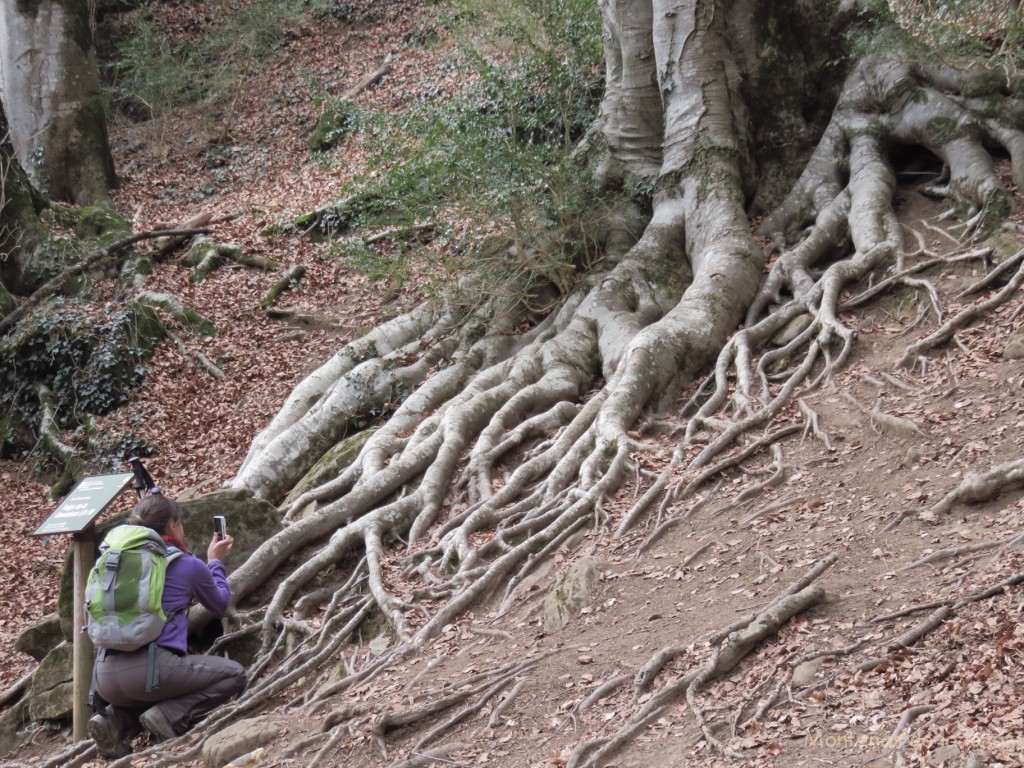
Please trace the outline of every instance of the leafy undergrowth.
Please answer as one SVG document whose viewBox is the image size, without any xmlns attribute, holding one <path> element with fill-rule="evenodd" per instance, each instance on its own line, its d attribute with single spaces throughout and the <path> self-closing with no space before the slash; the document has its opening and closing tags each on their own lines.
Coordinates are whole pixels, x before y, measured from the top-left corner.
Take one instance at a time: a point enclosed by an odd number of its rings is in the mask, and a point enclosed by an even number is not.
<svg viewBox="0 0 1024 768">
<path fill-rule="evenodd" d="M 611 735 L 661 686 L 708 662 L 707 636 L 762 608 L 824 557 L 837 559 L 816 581 L 826 590 L 826 600 L 790 621 L 729 674 L 676 701 L 619 753 L 612 765 L 737 765 L 722 749 L 737 752 L 745 765 L 960 765 L 985 752 L 988 766 L 1024 763 L 1019 696 L 1024 687 L 1023 595 L 1015 585 L 952 608 L 955 599 L 974 596 L 1024 570 L 1024 555 L 1015 537 L 1024 527 L 1024 500 L 1018 490 L 977 505 L 958 505 L 929 523 L 918 518 L 966 477 L 1019 456 L 1024 440 L 1024 365 L 1001 355 L 1008 337 L 1021 324 L 1019 295 L 912 371 L 895 367 L 906 346 L 935 328 L 934 314 L 918 324 L 921 297 L 902 289 L 843 319 L 859 333 L 855 356 L 832 386 L 802 396 L 820 420 L 821 435 L 795 433 L 781 442 L 781 463 L 759 454 L 714 480 L 693 500 L 657 511 L 619 540 L 610 535 L 645 486 L 630 484 L 606 505 L 608 525 L 576 537 L 506 600 L 503 595 L 465 615 L 420 655 L 395 665 L 357 689 L 304 708 L 309 681 L 266 704 L 261 713 L 282 730 L 263 755 L 262 765 L 392 765 L 447 744 L 441 765 L 564 766 L 579 742 Z M 303 284 L 280 298 L 283 309 L 338 319 L 334 331 L 288 325 L 267 318 L 259 307 L 272 275 L 224 269 L 198 284 L 174 257 L 162 264 L 148 285 L 202 309 L 220 329 L 216 339 L 185 338 L 186 348 L 215 362 L 227 376 L 216 380 L 171 342 L 160 347 L 137 399 L 101 425 L 112 441 L 141 437 L 155 451 L 147 466 L 169 495 L 216 487 L 233 476 L 252 438 L 298 380 L 339 344 L 391 312 L 381 285 L 350 271 L 315 242 L 265 233 L 267 226 L 327 204 L 366 160 L 347 144 L 328 157 L 311 154 L 304 142 L 319 112 L 303 77 L 342 92 L 395 53 L 390 73 L 356 100 L 395 111 L 423 96 L 458 88 L 458 74 L 441 64 L 446 46 L 403 46 L 417 23 L 412 2 L 386 10 L 371 24 L 300 25 L 233 98 L 229 143 L 219 143 L 225 118 L 200 109 L 114 129 L 118 166 L 127 179 L 116 200 L 139 230 L 212 212 L 218 240 L 237 242 L 248 252 L 307 267 Z M 53 507 L 23 464 L 3 463 L 0 505 L 6 560 L 0 623 L 7 650 L 22 628 L 52 611 L 66 540 L 39 544 L 25 538 Z M 585 556 L 597 558 L 600 576 L 583 614 L 557 632 L 544 633 L 542 602 L 554 578 Z M 939 203 L 905 187 L 899 215 L 937 253 L 958 253 Z M 970 301 L 956 295 L 984 273 L 980 259 L 929 273 L 947 317 Z M 414 711 L 460 689 L 467 696 L 458 706 L 374 738 L 370 723 L 376 714 Z M 13 759 L 32 762 L 60 750 L 68 734 L 38 728 Z M 639 457 L 640 469 L 656 473 L 670 461 L 673 442 L 657 434 L 637 434 L 651 448 Z M 672 644 L 681 648 L 645 691 L 634 688 L 634 676 L 657 651 Z M 384 639 L 344 651 L 347 668 L 361 669 L 383 650 Z M 32 668 L 32 660 L 8 650 L 0 676 L 5 687 Z M 916 643 L 897 644 L 945 603 L 949 615 Z M 403 585 L 401 552 L 394 552 L 386 572 L 394 594 L 410 593 L 417 585 Z M 328 745 L 324 725 L 343 721 L 346 707 L 352 729 Z M 178 15 L 182 29 L 199 4 L 181 3 L 153 10 Z M 493 697 L 481 703 L 471 687 L 495 688 Z M 406 299 L 423 290 L 412 279 L 402 287 Z M 795 403 L 786 418 L 803 423 Z M 764 483 L 781 466 L 780 482 Z"/>
</svg>

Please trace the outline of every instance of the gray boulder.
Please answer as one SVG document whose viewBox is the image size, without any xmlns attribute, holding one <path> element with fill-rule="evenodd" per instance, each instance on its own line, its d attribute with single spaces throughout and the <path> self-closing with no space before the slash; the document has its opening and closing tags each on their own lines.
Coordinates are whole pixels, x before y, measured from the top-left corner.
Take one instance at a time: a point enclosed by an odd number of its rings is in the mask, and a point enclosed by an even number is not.
<svg viewBox="0 0 1024 768">
<path fill-rule="evenodd" d="M 53 613 L 23 631 L 16 640 L 14 644 L 15 650 L 26 654 L 40 662 L 45 656 L 65 639 L 62 633 L 58 613 Z"/>
</svg>

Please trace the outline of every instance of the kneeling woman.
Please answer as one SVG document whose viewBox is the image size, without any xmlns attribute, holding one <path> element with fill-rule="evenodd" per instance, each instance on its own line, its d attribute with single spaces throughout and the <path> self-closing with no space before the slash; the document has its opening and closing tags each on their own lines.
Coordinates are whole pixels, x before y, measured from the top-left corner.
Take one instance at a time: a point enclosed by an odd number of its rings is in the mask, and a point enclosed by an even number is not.
<svg viewBox="0 0 1024 768">
<path fill-rule="evenodd" d="M 225 612 L 231 598 L 223 560 L 231 550 L 234 541 L 229 535 L 219 540 L 215 535 L 207 549 L 207 563 L 187 552 L 168 564 L 161 607 L 169 618 L 156 642 L 156 664 L 151 669 L 149 648 L 123 653 L 99 651 L 95 672 L 95 689 L 109 705 L 105 714 L 96 714 L 89 721 L 88 730 L 101 754 L 110 757 L 122 756 L 131 751 L 127 741 L 139 730 L 139 722 L 156 738 L 169 739 L 181 734 L 214 708 L 240 693 L 246 685 L 246 672 L 238 662 L 218 656 L 189 654 L 187 650 L 187 609 L 193 599 L 218 616 Z M 160 494 L 144 497 L 134 508 L 129 523 L 151 528 L 172 545 L 185 551 L 182 510 L 176 502 Z"/>
</svg>

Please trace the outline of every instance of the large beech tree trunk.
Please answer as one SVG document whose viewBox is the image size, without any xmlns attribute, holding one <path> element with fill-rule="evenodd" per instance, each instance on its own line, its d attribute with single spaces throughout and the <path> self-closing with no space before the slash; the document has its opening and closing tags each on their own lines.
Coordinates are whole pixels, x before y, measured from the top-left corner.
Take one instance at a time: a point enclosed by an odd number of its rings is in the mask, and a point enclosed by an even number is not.
<svg viewBox="0 0 1024 768">
<path fill-rule="evenodd" d="M 85 205 L 109 202 L 109 190 L 116 182 L 100 93 L 97 64 L 90 27 L 89 6 L 86 0 L 12 0 L 0 4 L 0 93 L 6 106 L 12 141 L 17 157 L 37 188 L 49 198 Z"/>
</svg>

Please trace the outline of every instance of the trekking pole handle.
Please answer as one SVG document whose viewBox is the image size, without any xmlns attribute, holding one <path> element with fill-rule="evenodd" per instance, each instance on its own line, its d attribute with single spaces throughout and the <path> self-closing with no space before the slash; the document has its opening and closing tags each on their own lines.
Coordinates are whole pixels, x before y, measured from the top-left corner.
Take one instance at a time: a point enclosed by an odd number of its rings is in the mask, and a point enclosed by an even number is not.
<svg viewBox="0 0 1024 768">
<path fill-rule="evenodd" d="M 131 465 L 134 476 L 133 486 L 140 500 L 144 497 L 147 491 L 152 494 L 160 494 L 160 489 L 156 485 L 148 471 L 144 466 L 140 457 L 131 457 L 126 460 Z"/>
</svg>

